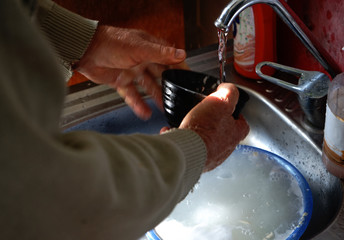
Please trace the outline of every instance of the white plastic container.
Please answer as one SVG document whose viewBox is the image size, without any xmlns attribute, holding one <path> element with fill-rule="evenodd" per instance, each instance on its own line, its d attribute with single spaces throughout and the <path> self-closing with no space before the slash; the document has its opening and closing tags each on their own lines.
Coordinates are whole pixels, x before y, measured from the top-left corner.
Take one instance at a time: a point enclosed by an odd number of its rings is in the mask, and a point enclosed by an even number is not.
<svg viewBox="0 0 344 240">
<path fill-rule="evenodd" d="M 344 73 L 341 73 L 334 78 L 330 83 L 328 93 L 325 126 L 324 134 L 323 151 L 322 158 L 325 165 L 329 172 L 336 176 L 340 178 L 344 178 Z"/>
</svg>

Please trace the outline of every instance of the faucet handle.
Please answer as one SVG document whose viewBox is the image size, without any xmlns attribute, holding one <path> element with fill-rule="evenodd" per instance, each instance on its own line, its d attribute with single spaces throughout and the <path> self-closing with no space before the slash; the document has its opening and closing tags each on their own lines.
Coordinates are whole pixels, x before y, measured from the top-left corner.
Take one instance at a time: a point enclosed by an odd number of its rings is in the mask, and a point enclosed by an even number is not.
<svg viewBox="0 0 344 240">
<path fill-rule="evenodd" d="M 307 71 L 294 68 L 271 62 L 264 61 L 256 65 L 256 71 L 257 75 L 266 80 L 279 86 L 294 92 L 298 94 L 300 97 L 315 98 L 321 98 L 327 95 L 330 78 L 325 74 L 321 72 L 315 71 Z M 279 71 L 298 77 L 298 84 L 296 85 L 280 79 L 267 75 L 262 72 L 262 69 L 265 65 L 273 68 Z"/>
<path fill-rule="evenodd" d="M 280 64 L 269 62 L 262 62 L 256 65 L 256 72 L 258 76 L 271 82 L 281 87 L 285 88 L 298 94 L 299 103 L 305 115 L 305 126 L 308 126 L 309 130 L 320 131 L 324 128 L 325 117 L 326 97 L 328 90 L 330 79 L 326 74 L 320 72 L 314 71 L 306 71 L 290 67 L 285 66 Z M 261 70 L 263 66 L 268 66 L 274 68 L 279 71 L 287 73 L 298 77 L 298 84 L 296 85 L 282 80 L 274 77 L 263 74 Z"/>
</svg>

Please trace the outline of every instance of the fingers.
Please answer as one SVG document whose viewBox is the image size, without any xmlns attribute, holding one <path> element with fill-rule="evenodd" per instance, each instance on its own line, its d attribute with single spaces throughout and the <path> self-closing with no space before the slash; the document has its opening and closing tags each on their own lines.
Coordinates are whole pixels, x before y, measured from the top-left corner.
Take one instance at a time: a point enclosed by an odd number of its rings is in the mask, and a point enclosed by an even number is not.
<svg viewBox="0 0 344 240">
<path fill-rule="evenodd" d="M 161 127 L 160 134 L 161 134 L 171 129 L 168 127 L 163 127 L 162 129 Z"/>
<path fill-rule="evenodd" d="M 136 83 L 140 85 L 142 87 L 146 94 L 150 95 L 153 99 L 160 110 L 163 110 L 162 95 L 161 87 L 157 82 L 153 76 L 148 73 L 145 73 L 139 77 L 136 81 Z"/>
<path fill-rule="evenodd" d="M 106 84 L 116 89 L 138 116 L 142 118 L 146 119 L 150 116 L 151 111 L 141 97 L 135 85 L 136 84 L 140 85 L 146 93 L 152 96 L 160 109 L 162 109 L 162 99 L 161 86 L 156 82 L 156 77 L 160 77 L 163 70 L 169 68 L 169 65 L 180 64 L 184 67 L 183 62 L 186 57 L 186 52 L 182 49 L 178 49 L 169 45 L 164 41 L 142 31 L 138 30 L 117 28 L 109 26 L 99 26 L 93 39 L 89 47 L 77 66 L 77 70 L 83 74 L 89 79 L 100 84 Z"/>
<path fill-rule="evenodd" d="M 227 83 L 223 83 L 218 86 L 217 91 L 209 95 L 209 97 L 218 99 L 226 103 L 230 109 L 232 109 L 231 113 L 233 113 L 235 109 L 236 103 L 237 105 L 239 95 L 239 91 L 238 90 L 234 84 Z"/>
<path fill-rule="evenodd" d="M 119 87 L 126 88 L 124 87 L 130 84 L 135 84 L 141 87 L 146 94 L 151 96 L 159 108 L 163 110 L 162 96 L 161 87 L 157 80 L 157 76 L 161 76 L 162 68 L 154 65 L 152 67 L 146 66 L 141 66 L 141 65 L 129 70 L 123 70 L 118 77 L 117 82 L 112 87 Z"/>
<path fill-rule="evenodd" d="M 249 130 L 249 126 L 241 115 L 237 121 L 232 116 L 233 111 L 234 113 L 235 106 L 238 100 L 239 93 L 235 85 L 227 83 L 219 86 L 216 92 L 208 96 L 199 104 L 190 111 L 183 120 L 179 128 L 185 128 L 193 130 L 200 135 L 207 147 L 207 158 L 205 171 L 209 171 L 222 163 L 234 150 L 237 144 L 247 136 Z"/>
<path fill-rule="evenodd" d="M 186 57 L 186 53 L 185 50 L 159 44 L 155 43 L 148 42 L 144 45 L 146 46 L 145 48 L 141 48 L 141 53 L 137 56 L 139 57 L 141 62 L 147 61 L 150 62 L 160 64 L 169 65 L 176 64 L 180 63 L 184 61 Z"/>
<path fill-rule="evenodd" d="M 211 143 L 207 145 L 208 154 L 208 158 L 205 165 L 204 172 L 209 171 L 215 168 L 220 165 L 223 161 L 227 159 L 229 155 L 233 152 L 238 144 L 248 135 L 249 131 L 249 126 L 241 114 L 238 120 L 234 120 L 233 118 L 225 120 L 224 122 L 220 122 L 218 128 L 221 133 L 218 133 L 215 139 L 213 138 Z"/>
<path fill-rule="evenodd" d="M 247 122 L 243 116 L 243 115 L 240 114 L 238 119 L 236 121 L 237 126 L 240 130 L 241 128 L 241 135 L 238 135 L 238 141 L 240 141 L 244 140 L 245 137 L 249 134 L 250 128 Z"/>
<path fill-rule="evenodd" d="M 170 66 L 171 69 L 181 69 L 190 70 L 190 68 L 184 60 L 183 62 L 176 64 Z"/>
<path fill-rule="evenodd" d="M 224 83 L 220 84 L 215 92 L 210 95 L 213 96 L 214 96 L 222 100 L 227 101 L 228 101 L 229 98 L 236 99 L 237 99 L 239 94 L 238 90 L 234 84 L 228 83 Z"/>
<path fill-rule="evenodd" d="M 118 86 L 117 91 L 119 94 L 132 109 L 138 117 L 139 117 L 144 120 L 146 120 L 150 118 L 152 113 L 152 111 L 143 99 L 141 95 L 134 84 L 130 84 L 123 87 L 119 87 Z"/>
<path fill-rule="evenodd" d="M 185 60 L 186 56 L 185 50 L 176 48 L 168 44 L 165 40 L 157 38 L 151 35 L 141 31 L 142 32 L 138 32 L 138 33 L 142 39 L 142 41 L 140 49 L 144 51 L 141 52 L 141 61 L 143 62 L 148 61 L 154 63 L 167 65 L 176 64 L 180 63 Z"/>
<path fill-rule="evenodd" d="M 156 79 L 157 79 L 161 78 L 162 72 L 165 70 L 169 69 L 169 66 L 164 65 L 160 64 L 150 63 L 152 64 L 148 64 L 147 67 L 146 71 L 147 71 Z"/>
<path fill-rule="evenodd" d="M 151 110 L 142 98 L 141 94 L 139 93 L 138 86 L 142 87 L 143 91 L 148 95 L 150 95 L 160 109 L 163 110 L 162 96 L 161 87 L 158 83 L 155 78 L 148 69 L 138 67 L 131 70 L 125 70 L 120 73 L 115 83 L 109 85 L 117 89 L 120 95 L 124 98 L 126 102 L 133 110 L 139 117 L 146 120 L 150 117 L 152 112 Z"/>
</svg>

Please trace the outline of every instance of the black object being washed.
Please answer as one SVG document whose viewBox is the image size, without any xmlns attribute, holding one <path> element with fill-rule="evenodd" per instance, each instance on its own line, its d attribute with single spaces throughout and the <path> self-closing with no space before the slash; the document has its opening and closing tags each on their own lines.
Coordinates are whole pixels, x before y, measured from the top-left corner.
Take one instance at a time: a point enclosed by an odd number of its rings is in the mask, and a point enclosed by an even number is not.
<svg viewBox="0 0 344 240">
<path fill-rule="evenodd" d="M 178 69 L 170 69 L 162 72 L 162 79 L 163 101 L 165 114 L 171 127 L 178 127 L 185 116 L 192 108 L 200 102 L 208 95 L 215 91 L 220 83 L 220 80 L 214 77 L 202 73 Z M 249 98 L 249 95 L 242 89 L 238 88 L 239 92 L 239 99 L 232 117 L 237 119 L 242 109 Z"/>
</svg>

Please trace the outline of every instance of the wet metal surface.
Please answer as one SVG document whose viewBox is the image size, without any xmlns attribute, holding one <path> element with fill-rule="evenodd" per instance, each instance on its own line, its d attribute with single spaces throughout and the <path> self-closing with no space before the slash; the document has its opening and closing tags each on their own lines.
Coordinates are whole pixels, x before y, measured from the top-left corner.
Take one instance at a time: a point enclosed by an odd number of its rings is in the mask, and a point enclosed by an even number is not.
<svg viewBox="0 0 344 240">
<path fill-rule="evenodd" d="M 250 133 L 242 143 L 270 151 L 280 156 L 293 164 L 304 175 L 310 186 L 313 194 L 314 206 L 311 222 L 302 239 L 344 239 L 343 187 L 341 181 L 327 172 L 321 160 L 322 132 L 312 130 L 304 123 L 302 110 L 298 104 L 296 95 L 262 80 L 250 80 L 242 78 L 235 73 L 230 63 L 226 68 L 227 81 L 235 83 L 242 88 L 249 94 L 250 98 L 242 112 L 249 123 L 251 128 Z M 153 105 L 152 101 L 148 99 L 149 104 L 154 108 L 152 120 L 146 122 L 138 119 L 114 91 L 102 86 L 97 86 L 72 93 L 68 95 L 65 107 L 64 116 L 61 123 L 62 127 L 74 130 L 83 129 L 90 129 L 98 131 L 118 134 L 125 133 L 143 132 L 149 134 L 159 133 L 160 128 L 167 124 L 164 115 Z M 191 70 L 204 72 L 217 77 L 218 73 L 218 66 L 216 46 L 191 53 L 187 60 Z M 226 59 L 232 59 L 230 52 Z"/>
</svg>

